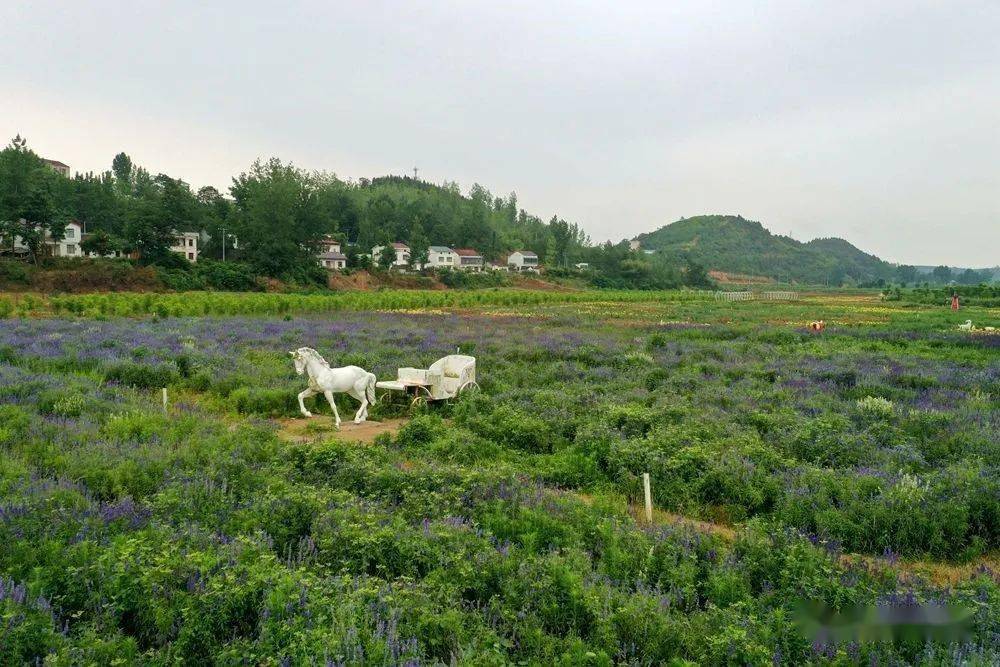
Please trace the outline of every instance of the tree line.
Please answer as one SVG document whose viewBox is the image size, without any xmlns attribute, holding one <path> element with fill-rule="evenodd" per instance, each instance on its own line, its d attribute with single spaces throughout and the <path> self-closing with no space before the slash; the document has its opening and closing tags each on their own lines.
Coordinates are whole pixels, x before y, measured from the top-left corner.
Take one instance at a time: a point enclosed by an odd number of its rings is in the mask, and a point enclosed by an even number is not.
<svg viewBox="0 0 1000 667">
<path fill-rule="evenodd" d="M 133 257 L 140 263 L 179 268 L 185 260 L 169 250 L 175 232 L 192 231 L 203 232 L 199 258 L 243 262 L 262 276 L 321 281 L 323 276 L 314 258 L 326 234 L 343 240 L 350 263 L 357 265 L 373 246 L 401 242 L 410 246 L 414 262 L 425 258 L 429 244 L 475 248 L 489 261 L 514 250 L 533 250 L 548 269 L 570 271 L 579 263 L 590 264 L 593 283 L 616 287 L 661 288 L 708 280 L 700 266 L 676 267 L 653 263 L 649 258 L 628 248 L 628 243 L 594 245 L 579 225 L 555 216 L 546 221 L 521 209 L 515 192 L 499 197 L 477 183 L 464 195 L 456 182 L 437 185 L 398 175 L 346 181 L 330 173 L 307 171 L 275 158 L 257 161 L 234 178 L 227 194 L 210 185 L 196 189 L 180 178 L 151 173 L 124 153 L 115 155 L 107 172 L 77 174 L 70 179 L 56 173 L 18 136 L 0 152 L 0 234 L 8 244 L 16 235 L 23 239 L 35 261 L 41 259 L 44 237 L 59 240 L 68 221 L 79 221 L 88 233 L 81 249 L 103 255 L 118 253 Z"/>
</svg>

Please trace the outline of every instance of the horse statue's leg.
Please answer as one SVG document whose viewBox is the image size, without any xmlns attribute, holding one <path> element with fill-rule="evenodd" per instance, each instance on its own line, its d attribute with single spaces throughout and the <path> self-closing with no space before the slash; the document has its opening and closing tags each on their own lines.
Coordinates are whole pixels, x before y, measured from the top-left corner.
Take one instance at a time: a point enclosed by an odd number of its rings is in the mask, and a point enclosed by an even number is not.
<svg viewBox="0 0 1000 667">
<path fill-rule="evenodd" d="M 354 423 L 359 424 L 367 418 L 367 410 L 368 402 L 365 396 L 365 391 L 362 385 L 359 391 L 359 388 L 357 383 L 354 388 L 348 393 L 353 397 L 360 401 L 360 406 L 354 418 Z M 367 383 L 367 377 L 364 382 Z"/>
<path fill-rule="evenodd" d="M 318 393 L 308 387 L 307 389 L 298 394 L 298 402 L 300 406 L 301 413 L 306 417 L 312 417 L 312 413 L 307 410 L 304 405 L 304 399 L 312 396 Z"/>
<path fill-rule="evenodd" d="M 336 428 L 339 429 L 340 427 L 341 421 L 333 396 L 333 392 L 329 390 L 325 390 L 324 394 L 328 401 L 333 411 L 335 418 L 336 422 Z"/>
</svg>

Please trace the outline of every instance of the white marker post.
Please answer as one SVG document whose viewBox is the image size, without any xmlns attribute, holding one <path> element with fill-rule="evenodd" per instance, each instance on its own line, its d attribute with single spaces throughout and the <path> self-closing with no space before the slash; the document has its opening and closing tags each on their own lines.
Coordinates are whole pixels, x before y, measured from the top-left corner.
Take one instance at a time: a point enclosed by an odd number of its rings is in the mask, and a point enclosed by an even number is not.
<svg viewBox="0 0 1000 667">
<path fill-rule="evenodd" d="M 652 523 L 652 505 L 651 496 L 650 477 L 649 473 L 643 473 L 643 485 L 645 508 L 645 515 L 647 523 Z"/>
<path fill-rule="evenodd" d="M 166 386 L 162 390 L 162 404 L 165 414 L 168 410 L 168 392 Z"/>
</svg>

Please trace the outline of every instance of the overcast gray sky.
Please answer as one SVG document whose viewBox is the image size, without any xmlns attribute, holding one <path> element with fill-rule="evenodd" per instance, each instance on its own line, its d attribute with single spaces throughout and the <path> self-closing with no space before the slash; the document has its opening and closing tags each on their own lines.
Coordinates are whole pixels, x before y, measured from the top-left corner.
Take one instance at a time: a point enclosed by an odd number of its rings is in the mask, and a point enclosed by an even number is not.
<svg viewBox="0 0 1000 667">
<path fill-rule="evenodd" d="M 498 194 L 517 191 L 522 207 L 547 219 L 553 214 L 581 224 L 594 240 L 626 238 L 688 215 L 735 212 L 800 240 L 838 235 L 893 262 L 1000 265 L 1000 1 L 756 2 L 413 2 L 142 2 L 3 1 L 0 10 L 0 132 L 25 135 L 35 150 L 81 171 L 107 169 L 114 153 L 123 150 L 148 169 L 223 189 L 257 157 L 273 155 L 347 178 L 406 172 L 418 165 L 422 179 L 459 181 L 464 191 L 476 181 Z"/>
</svg>

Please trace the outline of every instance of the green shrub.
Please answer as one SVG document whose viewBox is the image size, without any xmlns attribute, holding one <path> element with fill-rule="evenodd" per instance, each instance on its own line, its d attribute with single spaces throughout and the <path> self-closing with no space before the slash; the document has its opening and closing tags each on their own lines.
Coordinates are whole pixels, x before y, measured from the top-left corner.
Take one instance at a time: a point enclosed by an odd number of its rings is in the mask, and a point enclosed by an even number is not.
<svg viewBox="0 0 1000 667">
<path fill-rule="evenodd" d="M 287 390 L 250 387 L 239 387 L 231 392 L 228 397 L 231 404 L 236 411 L 245 414 L 256 414 L 266 416 L 287 416 L 295 414 L 299 411 L 296 394 Z"/>
<path fill-rule="evenodd" d="M 163 364 L 157 365 L 150 365 L 124 362 L 112 366 L 105 371 L 104 378 L 105 384 L 114 382 L 142 389 L 152 389 L 166 387 L 178 381 L 178 373 L 172 368 Z"/>
</svg>

